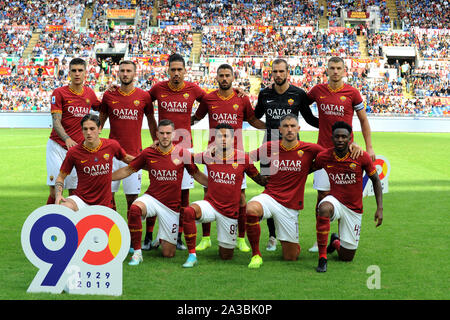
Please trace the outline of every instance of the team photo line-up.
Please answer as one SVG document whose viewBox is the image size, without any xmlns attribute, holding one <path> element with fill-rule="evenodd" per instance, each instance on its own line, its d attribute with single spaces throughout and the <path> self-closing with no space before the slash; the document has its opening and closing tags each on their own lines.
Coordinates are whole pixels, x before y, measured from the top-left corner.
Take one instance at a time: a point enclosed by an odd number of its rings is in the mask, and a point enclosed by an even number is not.
<svg viewBox="0 0 450 320">
<path fill-rule="evenodd" d="M 135 87 L 136 63 L 128 60 L 121 61 L 119 67 L 120 84 L 111 86 L 100 101 L 92 89 L 84 85 L 86 74 L 86 61 L 77 57 L 69 62 L 69 84 L 55 89 L 51 97 L 52 128 L 46 150 L 48 197 L 47 204 L 59 204 L 77 211 L 91 205 L 102 205 L 116 210 L 114 194 L 118 191 L 121 181 L 127 204 L 127 219 L 131 237 L 129 266 L 143 263 L 142 251 L 160 247 L 163 257 L 173 257 L 177 249 L 189 251 L 183 267 L 192 268 L 199 262 L 196 252 L 211 248 L 210 229 L 215 220 L 220 259 L 232 259 L 235 246 L 242 252 L 251 252 L 250 268 L 260 268 L 263 262 L 259 244 L 261 231 L 260 222 L 266 220 L 270 236 L 265 250 L 275 251 L 279 240 L 284 260 L 297 260 L 300 253 L 298 221 L 299 210 L 303 209 L 304 190 L 308 174 L 314 173 L 313 188 L 317 190 L 316 217 L 317 241 L 308 251 L 318 252 L 317 272 L 327 272 L 327 254 L 337 251 L 340 261 L 352 261 L 358 246 L 363 211 L 362 198 L 363 171 L 367 173 L 373 184 L 377 208 L 374 217 L 376 227 L 380 226 L 383 219 L 382 188 L 374 163 L 376 158 L 371 139 L 371 132 L 363 100 L 358 90 L 344 82 L 345 64 L 341 58 L 330 57 L 327 66 L 328 83 L 318 84 L 307 92 L 289 83 L 289 65 L 283 58 L 272 61 L 272 83 L 260 92 L 254 109 L 247 95 L 242 89 L 233 87 L 234 73 L 231 65 L 225 64 L 218 66 L 216 78 L 218 89 L 208 93 L 195 84 L 184 80 L 186 71 L 184 57 L 173 53 L 168 60 L 169 80 L 157 82 L 148 92 Z M 209 124 L 208 145 L 204 151 L 194 154 L 191 127 L 207 115 Z M 243 152 L 242 127 L 244 120 L 257 129 L 265 130 L 264 142 L 254 150 Z M 299 140 L 299 114 L 309 124 L 319 129 L 317 144 Z M 355 112 L 360 122 L 366 151 L 353 142 L 352 121 Z M 247 201 L 245 193 L 247 176 L 265 188 L 263 192 Z M 194 188 L 194 180 L 204 187 L 204 200 L 189 202 L 189 190 Z M 141 132 L 145 114 L 153 144 L 142 150 Z M 141 195 L 142 170 L 148 170 L 150 183 L 148 189 Z M 110 126 L 109 138 L 100 138 L 101 131 L 108 118 Z M 329 240 L 330 222 L 339 222 L 338 234 L 333 233 Z M 202 223 L 202 238 L 197 246 L 197 226 Z M 318 118 L 311 113 L 310 105 L 315 102 L 318 107 Z M 153 240 L 153 229 L 158 216 L 158 235 Z M 156 100 L 159 123 L 155 119 L 153 104 Z M 146 224 L 144 241 L 141 245 L 144 219 Z M 200 105 L 192 115 L 193 106 L 196 101 Z M 204 172 L 200 171 L 196 164 L 204 164 Z M 69 196 L 63 197 L 63 189 L 68 189 Z M 258 160 L 260 164 L 259 172 L 254 165 Z M 250 246 L 245 242 L 246 233 Z"/>
</svg>

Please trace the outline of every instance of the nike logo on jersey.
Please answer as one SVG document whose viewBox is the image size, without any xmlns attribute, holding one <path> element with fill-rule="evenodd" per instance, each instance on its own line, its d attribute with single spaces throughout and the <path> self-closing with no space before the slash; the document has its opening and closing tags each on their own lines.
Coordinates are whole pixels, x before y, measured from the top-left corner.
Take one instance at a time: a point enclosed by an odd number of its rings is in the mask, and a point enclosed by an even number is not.
<svg viewBox="0 0 450 320">
<path fill-rule="evenodd" d="M 276 101 L 274 100 L 267 100 L 267 103 L 270 103 Z"/>
<path fill-rule="evenodd" d="M 114 104 L 119 103 L 119 101 L 113 101 L 110 103 Z"/>
<path fill-rule="evenodd" d="M 210 108 L 215 109 L 221 107 L 219 106 L 213 106 Z"/>
<path fill-rule="evenodd" d="M 151 163 L 156 163 L 158 161 L 156 160 L 151 160 Z"/>
<path fill-rule="evenodd" d="M 167 94 L 161 94 L 161 98 L 164 98 L 168 96 Z"/>
<path fill-rule="evenodd" d="M 82 160 L 79 162 L 83 163 L 87 162 L 87 160 Z"/>
</svg>

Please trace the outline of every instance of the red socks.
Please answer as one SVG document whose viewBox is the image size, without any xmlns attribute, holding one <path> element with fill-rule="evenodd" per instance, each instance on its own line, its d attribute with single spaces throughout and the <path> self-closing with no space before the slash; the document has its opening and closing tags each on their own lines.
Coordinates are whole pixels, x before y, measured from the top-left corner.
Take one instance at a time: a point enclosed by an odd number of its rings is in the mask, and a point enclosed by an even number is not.
<svg viewBox="0 0 450 320">
<path fill-rule="evenodd" d="M 141 219 L 142 215 L 142 211 L 139 206 L 134 205 L 133 204 L 128 212 L 128 224 L 130 232 L 131 238 L 131 245 L 135 251 L 141 249 L 142 227 L 142 221 Z"/>
<path fill-rule="evenodd" d="M 189 206 L 189 189 L 184 189 L 186 190 L 181 190 L 181 208 L 184 208 Z M 179 227 L 179 234 L 180 236 L 183 232 L 183 213 L 182 215 L 183 210 L 181 209 L 180 208 Z"/>
<path fill-rule="evenodd" d="M 151 217 L 146 218 L 146 232 L 153 232 L 156 221 L 157 216 L 156 215 Z"/>
<path fill-rule="evenodd" d="M 186 207 L 181 209 L 183 217 L 184 233 L 185 241 L 188 248 L 188 252 L 190 253 L 194 253 L 197 251 L 195 250 L 196 244 L 197 230 L 195 220 L 195 210 L 191 207 Z"/>
<path fill-rule="evenodd" d="M 322 258 L 327 258 L 327 251 L 328 237 L 330 229 L 330 219 L 327 217 L 323 217 L 318 215 L 316 218 L 316 227 L 317 239 L 319 254 L 319 259 Z"/>
<path fill-rule="evenodd" d="M 259 217 L 252 215 L 247 215 L 246 218 L 246 227 L 247 235 L 250 245 L 252 249 L 252 256 L 257 255 L 261 256 L 261 253 L 259 247 L 260 236 L 261 230 L 259 221 Z"/>
<path fill-rule="evenodd" d="M 48 205 L 49 204 L 55 204 L 55 198 L 53 196 L 49 195 L 48 199 L 46 204 Z"/>
<path fill-rule="evenodd" d="M 243 238 L 245 237 L 246 227 L 246 216 L 247 218 L 246 211 L 246 206 L 244 206 L 239 208 L 238 223 L 238 236 L 239 238 Z"/>
<path fill-rule="evenodd" d="M 202 223 L 202 229 L 203 237 L 208 237 L 210 236 L 211 224 L 212 223 Z"/>
</svg>

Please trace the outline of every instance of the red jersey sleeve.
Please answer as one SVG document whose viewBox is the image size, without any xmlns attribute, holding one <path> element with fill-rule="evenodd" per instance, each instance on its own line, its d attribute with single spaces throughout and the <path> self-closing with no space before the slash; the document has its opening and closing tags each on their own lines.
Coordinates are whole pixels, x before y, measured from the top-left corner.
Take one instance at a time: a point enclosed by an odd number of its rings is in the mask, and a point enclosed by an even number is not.
<svg viewBox="0 0 450 320">
<path fill-rule="evenodd" d="M 65 158 L 60 168 L 60 172 L 65 173 L 63 174 L 69 175 L 71 172 L 75 164 L 74 162 L 73 153 L 74 148 L 71 148 L 67 153 Z"/>
<path fill-rule="evenodd" d="M 307 93 L 307 97 L 309 100 L 309 104 L 311 104 L 316 101 L 316 98 L 317 86 L 315 86 L 308 92 Z"/>
<path fill-rule="evenodd" d="M 120 145 L 116 140 L 112 140 L 112 144 L 114 148 L 114 155 L 118 160 L 122 160 L 126 155 L 126 152 Z"/>
<path fill-rule="evenodd" d="M 129 163 L 129 166 L 136 172 L 142 169 L 147 169 L 146 160 L 148 152 L 147 148 L 134 159 Z"/>
<path fill-rule="evenodd" d="M 202 100 L 194 115 L 197 119 L 203 119 L 206 115 L 208 112 L 208 105 L 204 98 Z"/>
<path fill-rule="evenodd" d="M 145 102 L 146 104 L 144 108 L 144 114 L 147 115 L 145 116 L 154 114 L 153 101 L 152 97 L 151 96 L 147 91 L 145 94 Z"/>
<path fill-rule="evenodd" d="M 195 94 L 197 98 L 196 97 L 196 101 L 201 102 L 204 97 L 206 94 L 206 92 L 201 88 L 197 85 L 195 88 Z"/>
<path fill-rule="evenodd" d="M 363 99 L 359 91 L 360 90 L 354 89 L 353 92 L 353 97 L 352 102 L 354 110 L 357 111 L 363 110 L 365 107 L 363 101 Z"/>
<path fill-rule="evenodd" d="M 313 168 L 316 169 L 320 169 L 324 168 L 324 159 L 326 155 L 326 153 L 324 152 L 320 152 L 316 157 L 315 162 L 314 160 Z"/>
<path fill-rule="evenodd" d="M 361 166 L 366 172 L 368 176 L 371 176 L 377 173 L 377 172 L 376 168 L 369 155 L 367 152 L 363 152 L 363 153 L 361 161 Z"/>
<path fill-rule="evenodd" d="M 61 93 L 60 90 L 54 90 L 51 97 L 51 113 L 62 113 L 63 105 L 63 98 Z"/>
<path fill-rule="evenodd" d="M 255 117 L 255 114 L 250 101 L 249 98 L 250 97 L 245 96 L 244 98 L 243 96 L 244 108 L 244 121 L 247 121 Z"/>
<path fill-rule="evenodd" d="M 251 163 L 248 155 L 246 153 L 245 157 L 245 161 L 247 165 L 245 171 L 246 174 L 250 177 L 254 177 L 258 175 L 259 173 L 259 172 L 256 167 L 255 167 L 253 163 Z"/>
<path fill-rule="evenodd" d="M 101 103 L 101 102 L 98 98 L 96 94 L 93 90 L 89 88 L 90 94 L 91 104 L 91 108 L 95 111 L 100 111 Z"/>
<path fill-rule="evenodd" d="M 157 96 L 159 91 L 159 86 L 160 88 L 159 82 L 157 83 L 151 87 L 149 91 L 148 92 L 150 96 L 153 101 L 157 100 Z"/>
</svg>

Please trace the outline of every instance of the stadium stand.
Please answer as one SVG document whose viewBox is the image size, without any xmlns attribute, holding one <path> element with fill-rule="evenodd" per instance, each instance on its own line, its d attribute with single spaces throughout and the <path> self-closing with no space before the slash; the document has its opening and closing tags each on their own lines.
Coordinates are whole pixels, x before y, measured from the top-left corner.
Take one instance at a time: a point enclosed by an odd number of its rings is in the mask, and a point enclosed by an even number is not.
<svg viewBox="0 0 450 320">
<path fill-rule="evenodd" d="M 277 1 L 257 0 L 232 1 L 174 0 L 88 0 L 80 3 L 72 0 L 48 0 L 39 5 L 32 1 L 0 1 L 0 82 L 1 112 L 49 112 L 48 98 L 53 89 L 67 83 L 67 65 L 72 57 L 84 57 L 89 63 L 87 83 L 100 94 L 111 84 L 117 82 L 118 62 L 125 58 L 135 60 L 138 66 L 137 85 L 147 91 L 154 82 L 166 79 L 166 59 L 171 53 L 179 52 L 187 59 L 188 80 L 194 81 L 207 90 L 215 89 L 215 70 L 220 63 L 230 63 L 236 72 L 236 84 L 250 92 L 251 101 L 255 101 L 259 90 L 270 82 L 270 62 L 276 57 L 285 57 L 291 66 L 291 82 L 307 90 L 317 83 L 326 81 L 325 68 L 327 59 L 333 55 L 343 57 L 348 68 L 347 82 L 359 89 L 365 98 L 369 115 L 448 116 L 450 109 L 449 43 L 450 39 L 449 16 L 446 12 L 447 1 L 383 0 L 350 1 L 340 0 Z"/>
</svg>

